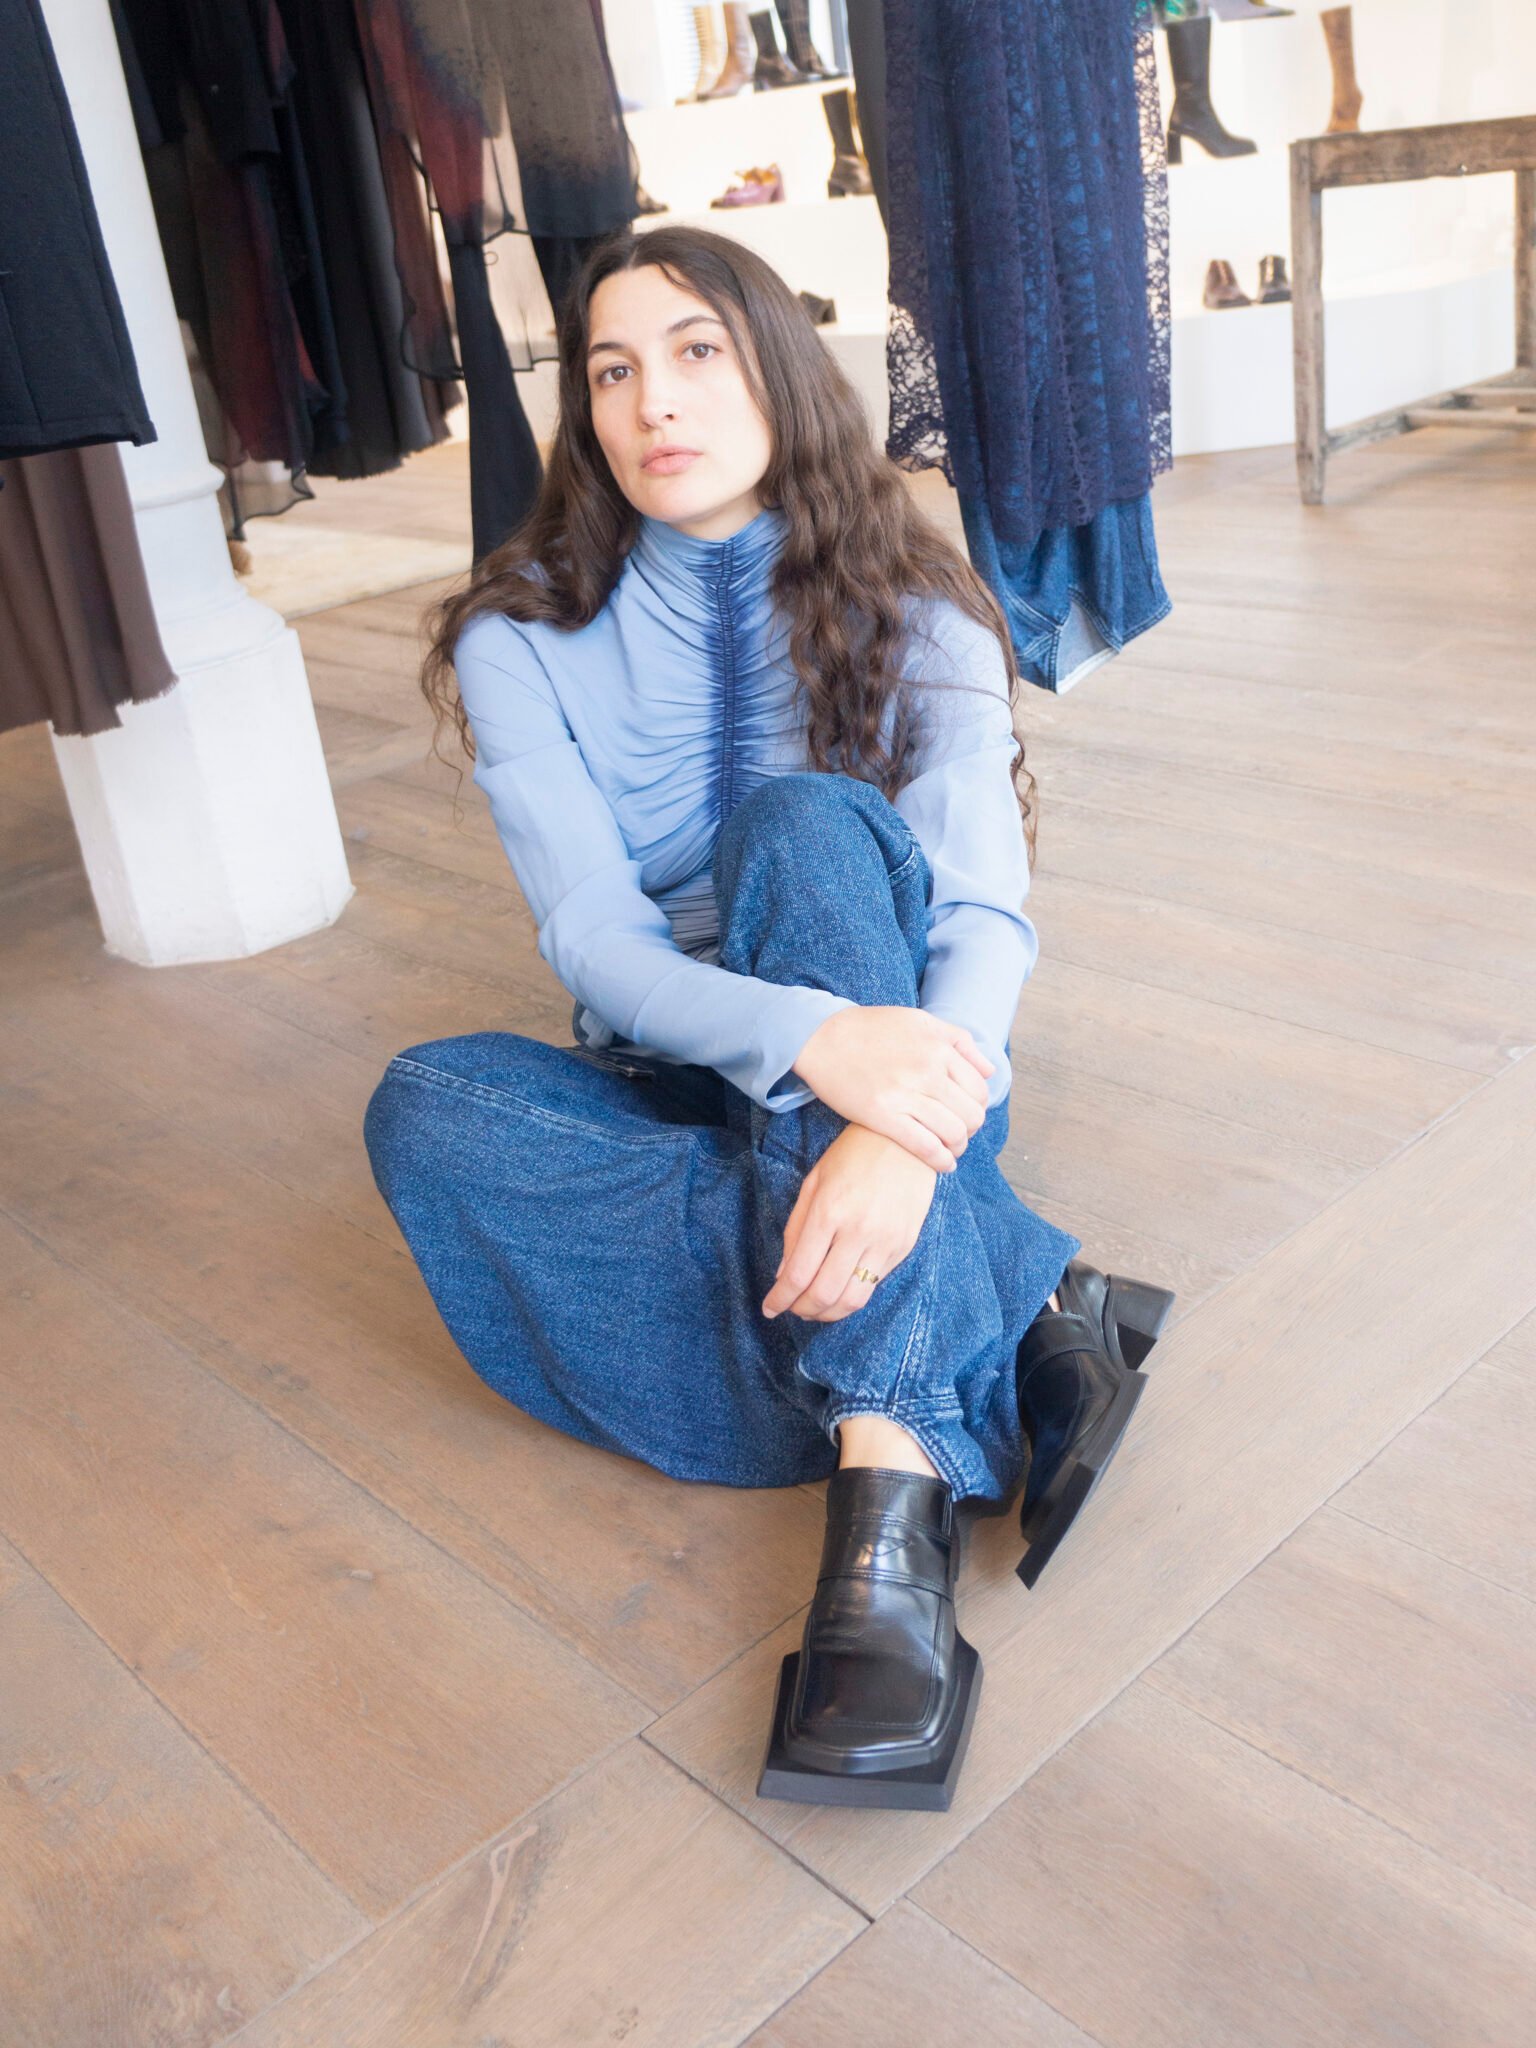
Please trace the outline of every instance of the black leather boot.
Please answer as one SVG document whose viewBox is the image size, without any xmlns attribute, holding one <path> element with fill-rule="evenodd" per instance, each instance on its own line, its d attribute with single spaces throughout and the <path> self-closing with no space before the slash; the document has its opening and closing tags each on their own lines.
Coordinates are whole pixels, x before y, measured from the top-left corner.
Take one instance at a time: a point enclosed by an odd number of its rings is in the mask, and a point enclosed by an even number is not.
<svg viewBox="0 0 1536 2048">
<path fill-rule="evenodd" d="M 806 76 L 827 80 L 846 77 L 847 73 L 830 68 L 820 56 L 811 38 L 809 23 L 810 0 L 774 0 L 783 25 L 789 57 L 798 70 Z"/>
<path fill-rule="evenodd" d="M 806 82 L 805 76 L 792 64 L 780 49 L 771 11 L 766 9 L 752 13 L 749 17 L 758 52 L 753 76 L 754 90 L 773 89 Z"/>
<path fill-rule="evenodd" d="M 845 88 L 822 95 L 824 115 L 834 144 L 835 158 L 828 179 L 828 197 L 871 194 L 873 186 L 869 165 L 859 146 L 855 131 L 852 93 Z"/>
<path fill-rule="evenodd" d="M 1020 1526 L 1028 1547 L 1016 1574 L 1032 1588 L 1093 1490 L 1121 1440 L 1145 1381 L 1140 1367 L 1155 1344 L 1176 1297 L 1171 1291 L 1121 1276 L 1105 1275 L 1083 1260 L 1071 1260 L 1056 1291 L 1060 1310 L 1042 1309 L 1018 1346 L 1015 1367 L 1020 1419 L 1030 1453 L 1023 1478 Z M 995 1501 L 968 1500 L 962 1504 L 962 1516 L 995 1517 L 1009 1511 L 1021 1488 Z"/>
<path fill-rule="evenodd" d="M 1257 152 L 1253 140 L 1236 137 L 1226 131 L 1213 107 L 1210 94 L 1211 23 L 1209 17 L 1168 23 L 1167 47 L 1176 92 L 1169 118 L 1167 137 L 1167 160 L 1170 165 L 1181 163 L 1183 136 L 1199 142 L 1209 155 L 1223 159 Z"/>
<path fill-rule="evenodd" d="M 759 1797 L 841 1805 L 947 1811 L 968 1742 L 980 1689 L 981 1659 L 956 1627 L 954 1601 L 962 1539 L 949 1484 L 934 1476 L 887 1468 L 851 1466 L 834 1471 L 827 1489 L 827 1521 L 818 1579 L 799 1649 L 782 1659 L 769 1743 L 757 1788 Z"/>
<path fill-rule="evenodd" d="M 1061 1308 L 1038 1315 L 1018 1349 L 1016 1369 L 1021 1418 L 1031 1447 L 1020 1517 L 1021 1533 L 1028 1546 L 1016 1574 L 1032 1588 L 1096 1486 L 1119 1445 L 1146 1382 L 1140 1367 L 1156 1342 L 1176 1297 L 1172 1291 L 1119 1276 L 1107 1276 L 1082 1260 L 1071 1261 L 1057 1291 Z"/>
</svg>

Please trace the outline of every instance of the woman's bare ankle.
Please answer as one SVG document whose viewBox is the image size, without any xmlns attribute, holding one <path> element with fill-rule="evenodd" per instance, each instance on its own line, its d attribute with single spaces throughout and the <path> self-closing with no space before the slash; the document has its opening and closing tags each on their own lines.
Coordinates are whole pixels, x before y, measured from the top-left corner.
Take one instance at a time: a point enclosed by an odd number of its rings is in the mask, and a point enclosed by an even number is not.
<svg viewBox="0 0 1536 2048">
<path fill-rule="evenodd" d="M 840 1466 L 875 1466 L 941 1476 L 911 1434 L 886 1416 L 874 1413 L 846 1417 L 838 1426 Z"/>
</svg>

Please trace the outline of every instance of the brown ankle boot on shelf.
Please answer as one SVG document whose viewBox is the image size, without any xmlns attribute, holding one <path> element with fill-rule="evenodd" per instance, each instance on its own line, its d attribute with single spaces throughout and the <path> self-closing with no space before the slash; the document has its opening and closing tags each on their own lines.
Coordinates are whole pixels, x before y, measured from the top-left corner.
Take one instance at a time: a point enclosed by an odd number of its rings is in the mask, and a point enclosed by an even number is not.
<svg viewBox="0 0 1536 2048">
<path fill-rule="evenodd" d="M 1263 304 L 1289 302 L 1292 298 L 1291 286 L 1287 276 L 1285 259 L 1282 255 L 1271 254 L 1261 257 L 1259 269 L 1259 287 L 1256 303 Z"/>
<path fill-rule="evenodd" d="M 753 80 L 754 90 L 770 90 L 808 82 L 805 75 L 792 64 L 779 47 L 773 14 L 766 9 L 752 13 L 749 18 L 757 49 Z"/>
<path fill-rule="evenodd" d="M 835 159 L 828 178 L 828 197 L 873 193 L 873 186 L 869 165 L 858 145 L 855 134 L 852 91 L 845 88 L 823 94 L 822 105 L 835 150 Z"/>
<path fill-rule="evenodd" d="M 699 53 L 699 69 L 693 90 L 676 103 L 685 104 L 704 98 L 719 79 L 725 59 L 725 45 L 716 7 L 710 5 L 695 5 L 692 10 Z"/>
<path fill-rule="evenodd" d="M 1333 77 L 1333 103 L 1327 133 L 1357 132 L 1363 99 L 1356 79 L 1352 27 L 1352 8 L 1346 5 L 1321 11 L 1319 18 L 1327 45 Z"/>
<path fill-rule="evenodd" d="M 1224 259 L 1213 259 L 1209 265 L 1204 285 L 1203 302 L 1206 308 L 1218 310 L 1249 306 L 1252 302 L 1238 284 L 1232 264 Z"/>
<path fill-rule="evenodd" d="M 725 33 L 725 58 L 719 77 L 710 89 L 699 95 L 704 100 L 733 96 L 753 82 L 755 47 L 748 7 L 739 0 L 727 0 L 724 9 Z"/>
</svg>

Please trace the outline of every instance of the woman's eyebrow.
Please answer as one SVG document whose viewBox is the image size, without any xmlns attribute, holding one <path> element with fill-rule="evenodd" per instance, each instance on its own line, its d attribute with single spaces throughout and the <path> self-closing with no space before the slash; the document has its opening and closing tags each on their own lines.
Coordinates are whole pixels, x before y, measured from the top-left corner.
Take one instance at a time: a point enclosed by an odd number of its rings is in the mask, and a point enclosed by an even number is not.
<svg viewBox="0 0 1536 2048">
<path fill-rule="evenodd" d="M 665 331 L 670 336 L 693 324 L 712 324 L 723 328 L 725 324 L 714 316 L 706 315 L 686 316 L 670 325 Z M 587 360 L 601 352 L 625 353 L 625 344 L 610 340 L 600 340 L 591 344 L 587 352 Z"/>
</svg>

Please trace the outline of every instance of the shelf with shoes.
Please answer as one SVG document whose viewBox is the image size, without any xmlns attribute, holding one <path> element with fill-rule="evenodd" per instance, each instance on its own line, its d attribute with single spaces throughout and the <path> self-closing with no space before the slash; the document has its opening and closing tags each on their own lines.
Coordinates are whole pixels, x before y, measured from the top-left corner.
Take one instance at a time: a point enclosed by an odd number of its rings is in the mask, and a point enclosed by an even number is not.
<svg viewBox="0 0 1536 2048">
<path fill-rule="evenodd" d="M 646 105 L 626 114 L 626 127 L 638 154 L 642 188 L 664 204 L 664 210 L 635 219 L 636 233 L 682 223 L 739 239 L 773 265 L 793 290 L 835 305 L 836 319 L 817 321 L 817 330 L 863 398 L 876 447 L 883 447 L 889 408 L 886 357 L 888 248 L 874 195 L 856 190 L 829 196 L 829 179 L 857 184 L 848 144 L 858 150 L 857 97 L 852 80 L 830 79 L 718 100 L 677 103 L 652 89 Z M 536 436 L 546 437 L 553 426 L 556 380 L 532 372 L 519 389 Z M 717 208 L 712 201 L 777 164 L 784 198 Z"/>
<path fill-rule="evenodd" d="M 1168 169 L 1175 453 L 1285 444 L 1294 436 L 1290 304 L 1259 301 L 1262 259 L 1290 252 L 1289 142 L 1358 125 L 1391 127 L 1529 112 L 1529 79 L 1536 74 L 1536 9 L 1512 13 L 1498 0 L 1352 0 L 1348 7 L 1296 0 L 1260 19 L 1206 2 L 1203 26 L 1209 48 L 1193 74 L 1181 58 L 1185 87 L 1180 159 Z M 1510 342 L 1509 195 L 1504 178 L 1482 178 L 1330 193 L 1325 234 L 1329 336 L 1330 414 L 1341 419 L 1365 416 L 1392 404 L 1403 389 L 1447 389 L 1505 367 Z M 1212 262 L 1228 262 L 1249 305 L 1206 303 L 1205 284 Z M 1162 115 L 1171 121 L 1177 95 L 1165 34 L 1156 37 Z M 1239 155 L 1213 155 L 1202 145 L 1207 96 L 1217 148 L 1223 135 L 1255 146 Z"/>
<path fill-rule="evenodd" d="M 696 5 L 691 8 L 699 63 L 691 90 L 676 100 L 681 105 L 737 96 L 745 90 L 764 91 L 786 89 L 810 82 L 845 80 L 848 74 L 824 59 L 813 35 L 810 0 L 759 0 L 759 4 L 742 4 L 742 0 L 725 0 L 725 5 Z"/>
<path fill-rule="evenodd" d="M 868 323 L 884 328 L 888 251 L 877 204 L 867 186 L 867 167 L 859 151 L 856 93 L 847 81 L 820 81 L 775 92 L 745 93 L 732 100 L 648 107 L 627 117 L 646 190 L 667 203 L 667 212 L 641 217 L 638 230 L 680 221 L 740 237 L 775 266 L 793 288 L 837 297 L 840 327 Z M 715 205 L 734 188 L 756 203 Z M 761 173 L 778 173 L 772 188 L 760 182 Z M 744 192 L 751 181 L 763 195 Z"/>
</svg>

